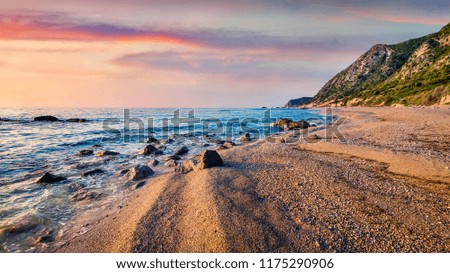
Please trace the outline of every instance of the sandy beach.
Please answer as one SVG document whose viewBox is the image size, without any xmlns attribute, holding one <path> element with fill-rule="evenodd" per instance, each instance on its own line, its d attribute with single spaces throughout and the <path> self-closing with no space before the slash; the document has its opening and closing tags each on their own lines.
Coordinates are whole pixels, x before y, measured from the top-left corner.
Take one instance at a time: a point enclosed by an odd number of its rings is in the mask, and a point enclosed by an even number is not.
<svg viewBox="0 0 450 273">
<path fill-rule="evenodd" d="M 81 235 L 71 239 L 61 246 L 46 251 L 63 252 L 450 252 L 450 166 L 449 159 L 450 137 L 450 108 L 336 108 L 333 113 L 341 118 L 333 125 L 345 136 L 346 143 L 331 138 L 323 126 L 309 131 L 321 137 L 320 141 L 293 141 L 291 132 L 276 137 L 286 138 L 286 144 L 262 140 L 219 151 L 225 166 L 190 172 L 186 174 L 168 173 L 151 178 L 145 186 L 137 190 L 114 211 L 107 212 L 98 219 L 87 224 L 88 230 Z"/>
</svg>

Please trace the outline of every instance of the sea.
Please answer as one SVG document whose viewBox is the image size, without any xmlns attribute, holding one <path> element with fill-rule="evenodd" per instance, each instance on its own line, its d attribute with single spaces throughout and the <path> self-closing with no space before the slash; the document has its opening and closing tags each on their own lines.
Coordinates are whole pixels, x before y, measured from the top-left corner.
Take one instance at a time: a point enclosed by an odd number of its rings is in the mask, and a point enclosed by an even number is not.
<svg viewBox="0 0 450 273">
<path fill-rule="evenodd" d="M 264 139 L 275 133 L 280 132 L 280 128 L 271 126 L 278 118 L 288 118 L 295 121 L 305 120 L 314 125 L 330 123 L 333 117 L 323 115 L 316 110 L 295 108 L 228 108 L 224 109 L 210 108 L 181 109 L 133 108 L 129 109 L 61 108 L 0 108 L 0 252 L 40 252 L 64 243 L 60 238 L 68 238 L 81 234 L 89 229 L 89 225 L 77 226 L 80 217 L 91 217 L 93 222 L 100 211 L 120 206 L 129 194 L 135 190 L 134 185 L 123 181 L 120 172 L 136 165 L 146 165 L 154 157 L 141 155 L 140 151 L 147 145 L 146 140 L 150 136 L 159 139 L 175 138 L 174 142 L 166 145 L 163 155 L 159 155 L 157 159 L 163 163 L 165 158 L 182 145 L 190 150 L 184 158 L 192 157 L 206 149 L 217 149 L 220 140 L 227 140 L 239 143 L 239 137 L 247 132 L 255 139 Z M 39 184 L 35 182 L 46 172 L 66 178 L 66 180 L 49 184 Z M 94 152 L 105 151 L 115 151 L 118 155 L 102 157 L 93 155 L 79 156 L 78 151 L 91 148 Z M 174 170 L 161 164 L 152 168 L 156 176 Z M 34 121 L 34 117 L 50 115 L 62 120 L 57 122 Z M 82 172 L 100 168 L 104 172 L 88 176 L 81 176 Z M 84 122 L 68 122 L 67 119 L 84 119 Z"/>
</svg>

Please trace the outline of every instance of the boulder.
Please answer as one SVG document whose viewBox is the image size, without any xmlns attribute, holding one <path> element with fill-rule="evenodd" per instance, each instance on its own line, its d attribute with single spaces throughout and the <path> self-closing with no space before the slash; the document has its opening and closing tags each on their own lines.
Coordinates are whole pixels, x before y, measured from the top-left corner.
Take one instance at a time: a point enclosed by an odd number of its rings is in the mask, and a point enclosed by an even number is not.
<svg viewBox="0 0 450 273">
<path fill-rule="evenodd" d="M 223 161 L 219 154 L 215 151 L 209 150 L 205 150 L 202 154 L 198 155 L 192 159 L 190 160 L 184 161 L 183 163 L 176 167 L 174 171 L 177 173 L 184 173 L 184 174 L 194 170 L 200 170 L 217 166 L 223 166 Z"/>
<path fill-rule="evenodd" d="M 66 178 L 54 175 L 50 173 L 46 172 L 45 174 L 36 181 L 36 183 L 43 184 L 49 184 L 59 182 L 65 180 L 66 180 Z"/>
<path fill-rule="evenodd" d="M 210 150 L 206 150 L 199 156 L 198 161 L 198 168 L 201 169 L 209 168 L 217 166 L 223 166 L 223 161 L 219 154 L 215 151 Z"/>
<path fill-rule="evenodd" d="M 121 153 L 110 151 L 104 150 L 106 151 L 100 151 L 96 153 L 95 152 L 95 156 L 102 157 L 107 156 L 111 156 L 118 155 Z"/>
<path fill-rule="evenodd" d="M 41 225 L 42 221 L 42 220 L 37 217 L 37 216 L 33 214 L 29 214 L 24 216 L 19 219 L 14 223 L 13 224 L 0 227 L 0 236 L 3 234 L 16 234 L 25 233 L 30 231 Z"/>
<path fill-rule="evenodd" d="M 86 122 L 86 119 L 82 118 L 70 118 L 72 119 L 67 119 L 66 122 L 81 123 Z"/>
<path fill-rule="evenodd" d="M 104 173 L 105 172 L 101 169 L 93 169 L 95 170 L 85 171 L 87 172 L 82 172 L 81 175 L 83 177 L 85 177 L 98 174 Z"/>
<path fill-rule="evenodd" d="M 154 159 L 152 160 L 148 163 L 148 166 L 153 167 L 159 165 L 160 162 L 158 160 Z"/>
<path fill-rule="evenodd" d="M 154 172 L 150 167 L 142 165 L 137 165 L 133 167 L 132 167 L 127 174 L 127 179 L 129 180 L 136 181 L 145 179 L 149 177 L 154 174 Z"/>
<path fill-rule="evenodd" d="M 46 115 L 48 116 L 39 116 L 34 118 L 34 121 L 47 121 L 51 122 L 60 121 L 59 119 L 53 116 L 52 116 Z"/>
<path fill-rule="evenodd" d="M 80 150 L 77 154 L 78 156 L 82 156 L 91 155 L 94 153 L 92 149 L 82 149 L 84 150 Z"/>
<path fill-rule="evenodd" d="M 189 151 L 189 150 L 186 146 L 182 146 L 176 150 L 175 151 L 173 154 L 173 155 L 178 156 L 184 155 L 188 153 Z"/>
<path fill-rule="evenodd" d="M 159 150 L 152 145 L 147 145 L 141 152 L 142 155 L 149 155 L 153 154 Z"/>
<path fill-rule="evenodd" d="M 146 181 L 142 181 L 140 182 L 134 186 L 134 189 L 138 189 L 144 186 L 147 182 Z"/>
</svg>

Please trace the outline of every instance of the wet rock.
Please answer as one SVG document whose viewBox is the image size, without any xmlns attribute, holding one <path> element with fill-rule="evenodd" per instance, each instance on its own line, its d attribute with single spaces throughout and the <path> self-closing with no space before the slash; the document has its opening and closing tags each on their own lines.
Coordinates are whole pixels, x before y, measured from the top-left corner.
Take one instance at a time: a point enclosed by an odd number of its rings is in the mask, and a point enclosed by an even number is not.
<svg viewBox="0 0 450 273">
<path fill-rule="evenodd" d="M 72 193 L 81 190 L 87 186 L 86 184 L 82 183 L 72 183 L 72 184 L 68 186 L 68 191 Z"/>
<path fill-rule="evenodd" d="M 106 151 L 100 151 L 96 153 L 95 152 L 95 156 L 102 157 L 106 156 L 110 156 L 119 155 L 120 153 L 112 151 L 104 150 Z"/>
<path fill-rule="evenodd" d="M 240 137 L 240 141 L 243 142 L 248 142 L 252 140 L 250 133 L 246 133 L 244 134 Z"/>
<path fill-rule="evenodd" d="M 92 155 L 94 153 L 92 149 L 85 149 L 81 150 L 75 155 L 80 156 Z"/>
<path fill-rule="evenodd" d="M 95 170 L 85 171 L 87 172 L 82 172 L 81 175 L 83 177 L 91 176 L 94 175 L 104 173 L 104 170 L 100 169 L 93 169 Z"/>
<path fill-rule="evenodd" d="M 215 139 L 213 142 L 213 143 L 222 145 L 227 141 L 219 139 Z"/>
<path fill-rule="evenodd" d="M 148 178 L 149 177 L 154 174 L 154 172 L 150 167 L 142 165 L 135 165 L 137 166 L 132 167 L 128 173 L 127 174 L 127 179 L 129 180 L 136 181 Z"/>
<path fill-rule="evenodd" d="M 146 139 L 146 143 L 158 143 L 159 142 L 158 139 L 157 139 L 153 137 L 149 137 Z"/>
<path fill-rule="evenodd" d="M 82 118 L 70 118 L 72 119 L 67 119 L 66 122 L 81 123 L 86 122 L 86 119 Z"/>
<path fill-rule="evenodd" d="M 182 146 L 176 150 L 175 151 L 173 154 L 173 155 L 178 156 L 184 155 L 188 153 L 189 151 L 189 150 L 186 146 Z"/>
<path fill-rule="evenodd" d="M 28 232 L 39 226 L 41 224 L 41 220 L 37 216 L 33 214 L 29 214 L 19 219 L 14 223 L 13 224 L 0 227 L 0 235 L 3 234 L 18 234 Z"/>
<path fill-rule="evenodd" d="M 276 143 L 285 143 L 286 142 L 284 138 L 277 138 L 276 141 Z"/>
<path fill-rule="evenodd" d="M 166 161 L 173 160 L 181 160 L 181 157 L 176 155 L 172 155 L 167 157 L 166 157 L 165 161 L 168 162 Z"/>
<path fill-rule="evenodd" d="M 158 160 L 154 159 L 152 160 L 148 163 L 148 166 L 153 167 L 159 165 L 160 162 Z"/>
<path fill-rule="evenodd" d="M 47 121 L 51 122 L 60 121 L 59 119 L 53 116 L 45 115 L 47 116 L 39 116 L 34 118 L 34 121 Z"/>
<path fill-rule="evenodd" d="M 164 145 L 160 145 L 157 147 L 159 149 L 157 150 L 164 151 L 168 148 Z"/>
<path fill-rule="evenodd" d="M 221 145 L 215 150 L 225 150 L 229 148 L 223 145 Z"/>
<path fill-rule="evenodd" d="M 43 184 L 49 184 L 59 182 L 67 179 L 64 177 L 57 176 L 47 172 L 45 174 L 36 181 L 36 183 Z"/>
<path fill-rule="evenodd" d="M 147 145 L 141 152 L 140 154 L 145 155 L 149 155 L 153 154 L 158 151 L 158 149 L 152 145 Z"/>
<path fill-rule="evenodd" d="M 70 200 L 76 202 L 88 200 L 94 200 L 98 199 L 101 195 L 102 194 L 94 191 L 81 190 L 77 192 L 70 196 Z"/>
<path fill-rule="evenodd" d="M 166 139 L 164 139 L 159 142 L 162 144 L 171 144 L 175 142 L 174 139 L 170 138 Z"/>
<path fill-rule="evenodd" d="M 99 148 L 103 146 L 99 144 L 95 144 L 91 147 L 95 148 Z"/>
<path fill-rule="evenodd" d="M 168 161 L 167 159 L 164 165 L 166 167 L 176 167 L 178 164 L 176 160 L 170 159 Z"/>
</svg>

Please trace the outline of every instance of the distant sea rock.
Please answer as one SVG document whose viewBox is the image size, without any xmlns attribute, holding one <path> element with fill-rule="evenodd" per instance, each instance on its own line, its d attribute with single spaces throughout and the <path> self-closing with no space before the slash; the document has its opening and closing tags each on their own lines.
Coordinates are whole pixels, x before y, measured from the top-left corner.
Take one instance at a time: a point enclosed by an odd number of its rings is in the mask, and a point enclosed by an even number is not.
<svg viewBox="0 0 450 273">
<path fill-rule="evenodd" d="M 67 119 L 66 122 L 82 123 L 87 121 L 85 120 L 87 119 L 82 118 L 70 118 L 72 119 Z"/>
<path fill-rule="evenodd" d="M 39 116 L 34 118 L 34 121 L 44 121 L 53 122 L 60 121 L 59 119 L 53 116 L 45 115 L 47 116 Z"/>
</svg>

